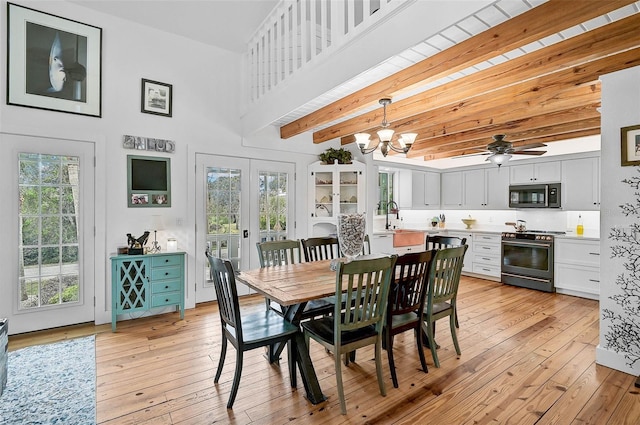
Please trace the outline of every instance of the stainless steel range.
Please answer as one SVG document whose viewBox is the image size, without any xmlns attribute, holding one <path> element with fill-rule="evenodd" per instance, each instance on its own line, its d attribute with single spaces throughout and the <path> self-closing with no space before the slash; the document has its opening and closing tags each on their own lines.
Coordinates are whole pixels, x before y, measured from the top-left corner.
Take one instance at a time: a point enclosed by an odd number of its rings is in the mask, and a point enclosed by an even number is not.
<svg viewBox="0 0 640 425">
<path fill-rule="evenodd" d="M 554 235 L 565 233 L 561 232 L 535 231 L 502 233 L 501 260 L 502 258 L 501 277 L 502 283 L 549 292 L 555 292 L 554 281 L 554 268 L 553 264 L 554 254 Z"/>
</svg>

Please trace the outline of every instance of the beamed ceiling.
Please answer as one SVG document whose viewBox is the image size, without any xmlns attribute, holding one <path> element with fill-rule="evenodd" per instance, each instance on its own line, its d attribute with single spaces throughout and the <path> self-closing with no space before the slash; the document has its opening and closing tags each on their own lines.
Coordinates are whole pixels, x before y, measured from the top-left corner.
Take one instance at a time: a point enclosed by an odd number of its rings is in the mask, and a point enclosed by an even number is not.
<svg viewBox="0 0 640 425">
<path fill-rule="evenodd" d="M 321 143 L 340 138 L 343 145 L 353 143 L 355 133 L 368 132 L 374 138 L 382 119 L 382 108 L 377 104 L 380 98 L 402 97 L 387 107 L 387 117 L 396 133 L 417 132 L 418 138 L 406 157 L 426 161 L 476 153 L 484 150 L 494 134 L 505 134 L 514 147 L 535 143 L 549 143 L 600 134 L 600 75 L 640 65 L 640 14 L 633 0 L 594 1 L 590 0 L 550 0 L 542 4 L 456 44 L 406 68 L 280 127 L 281 137 L 285 139 L 312 130 L 314 143 Z M 495 65 L 485 66 L 488 60 L 539 41 L 603 16 L 607 23 L 554 43 Z M 418 89 L 481 64 L 480 70 L 425 90 Z M 616 21 L 611 16 L 625 16 Z M 417 93 L 404 98 L 407 92 Z M 623 12 L 611 13 L 621 8 Z"/>
</svg>

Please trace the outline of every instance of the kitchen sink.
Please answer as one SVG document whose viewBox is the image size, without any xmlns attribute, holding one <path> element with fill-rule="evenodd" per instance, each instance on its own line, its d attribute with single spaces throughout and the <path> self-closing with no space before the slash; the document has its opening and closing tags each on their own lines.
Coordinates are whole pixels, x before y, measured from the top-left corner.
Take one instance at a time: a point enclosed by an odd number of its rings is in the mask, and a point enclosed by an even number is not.
<svg viewBox="0 0 640 425">
<path fill-rule="evenodd" d="M 423 231 L 411 230 L 399 229 L 395 231 L 393 237 L 393 247 L 400 247 L 420 245 L 425 245 L 425 232 Z"/>
</svg>

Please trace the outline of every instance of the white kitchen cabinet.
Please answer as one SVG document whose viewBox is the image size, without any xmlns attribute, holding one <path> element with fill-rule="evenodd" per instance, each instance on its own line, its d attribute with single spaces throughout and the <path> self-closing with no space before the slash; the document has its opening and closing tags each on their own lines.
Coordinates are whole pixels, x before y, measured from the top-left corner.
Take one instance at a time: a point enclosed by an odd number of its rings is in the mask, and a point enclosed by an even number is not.
<svg viewBox="0 0 640 425">
<path fill-rule="evenodd" d="M 425 246 L 426 245 L 423 244 L 419 245 L 411 246 L 395 247 L 394 249 L 395 253 L 400 256 L 408 253 L 412 253 L 425 251 Z"/>
<path fill-rule="evenodd" d="M 549 161 L 547 162 L 541 162 L 519 165 L 512 165 L 509 167 L 510 177 L 510 184 L 528 184 L 539 183 L 560 182 L 562 177 L 562 165 L 561 161 Z"/>
<path fill-rule="evenodd" d="M 463 267 L 462 272 L 473 273 L 473 244 L 474 246 L 473 237 L 473 233 L 469 232 L 447 231 L 447 236 L 462 238 L 466 238 L 466 244 L 468 247 L 464 259 Z"/>
<path fill-rule="evenodd" d="M 449 172 L 441 174 L 441 207 L 444 209 L 461 209 L 463 206 L 464 186 L 463 173 L 459 171 L 457 172 Z"/>
<path fill-rule="evenodd" d="M 309 207 L 310 211 L 309 230 L 309 236 L 325 236 L 336 232 L 337 216 L 342 213 L 366 213 L 365 191 L 365 164 L 355 161 L 351 164 L 323 164 L 319 161 L 309 166 Z"/>
<path fill-rule="evenodd" d="M 378 234 L 373 234 L 370 239 L 371 251 L 372 254 L 380 253 L 387 254 L 396 252 L 393 246 L 393 233 L 389 232 L 390 233 Z"/>
<path fill-rule="evenodd" d="M 508 196 L 509 176 L 507 172 L 496 167 L 494 168 L 465 171 L 463 173 L 464 200 L 463 204 L 466 209 L 508 209 Z"/>
<path fill-rule="evenodd" d="M 411 170 L 404 169 L 397 172 L 398 180 L 397 190 L 398 196 L 397 202 L 400 209 L 411 209 L 413 206 L 413 174 Z"/>
<path fill-rule="evenodd" d="M 435 172 L 430 172 L 412 171 L 412 209 L 440 209 L 440 174 Z"/>
<path fill-rule="evenodd" d="M 494 277 L 499 279 L 501 276 L 501 235 L 490 233 L 473 233 L 473 240 L 472 263 L 472 271 L 476 274 Z"/>
<path fill-rule="evenodd" d="M 596 240 L 587 240 L 568 238 L 555 238 L 554 268 L 554 277 L 556 292 L 593 299 L 599 299 L 600 289 L 600 241 Z"/>
<path fill-rule="evenodd" d="M 600 210 L 600 175 L 599 158 L 589 158 L 566 160 L 562 162 L 562 207 L 566 210 Z"/>
</svg>

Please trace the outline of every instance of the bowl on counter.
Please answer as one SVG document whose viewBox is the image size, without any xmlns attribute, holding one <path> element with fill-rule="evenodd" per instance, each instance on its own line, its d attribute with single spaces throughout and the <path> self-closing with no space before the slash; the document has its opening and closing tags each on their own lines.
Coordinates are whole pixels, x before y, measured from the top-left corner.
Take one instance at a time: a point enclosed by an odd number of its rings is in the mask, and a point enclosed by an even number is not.
<svg viewBox="0 0 640 425">
<path fill-rule="evenodd" d="M 463 218 L 462 221 L 466 226 L 466 229 L 471 229 L 472 223 L 473 225 L 476 221 L 475 219 L 469 218 Z"/>
</svg>

